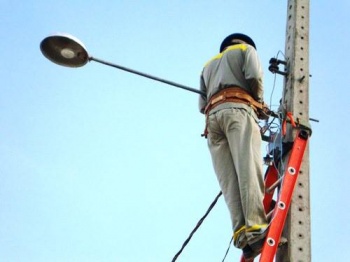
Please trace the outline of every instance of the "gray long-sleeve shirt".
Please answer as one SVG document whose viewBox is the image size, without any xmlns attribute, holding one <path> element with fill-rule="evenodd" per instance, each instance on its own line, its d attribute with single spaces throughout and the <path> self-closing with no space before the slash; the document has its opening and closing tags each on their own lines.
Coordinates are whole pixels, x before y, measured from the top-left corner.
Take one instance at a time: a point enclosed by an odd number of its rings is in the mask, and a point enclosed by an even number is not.
<svg viewBox="0 0 350 262">
<path fill-rule="evenodd" d="M 199 102 L 199 110 L 203 113 L 209 99 L 216 93 L 225 88 L 235 86 L 240 87 L 246 91 L 258 102 L 263 102 L 263 71 L 256 50 L 251 46 L 247 44 L 237 44 L 228 47 L 226 50 L 212 58 L 204 67 L 200 79 L 200 90 L 206 93 L 206 97 L 200 95 Z"/>
</svg>

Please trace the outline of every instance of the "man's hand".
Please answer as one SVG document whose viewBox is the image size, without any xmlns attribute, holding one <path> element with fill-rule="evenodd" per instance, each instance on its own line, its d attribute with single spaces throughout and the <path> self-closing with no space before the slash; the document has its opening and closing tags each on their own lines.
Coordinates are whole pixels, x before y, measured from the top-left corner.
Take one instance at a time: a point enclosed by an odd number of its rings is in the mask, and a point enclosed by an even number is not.
<svg viewBox="0 0 350 262">
<path fill-rule="evenodd" d="M 258 109 L 257 112 L 258 118 L 262 120 L 267 120 L 269 118 L 271 110 L 270 112 L 270 110 L 267 105 L 267 103 L 266 105 L 263 101 L 262 105 L 263 103 L 263 107 L 262 109 Z"/>
</svg>

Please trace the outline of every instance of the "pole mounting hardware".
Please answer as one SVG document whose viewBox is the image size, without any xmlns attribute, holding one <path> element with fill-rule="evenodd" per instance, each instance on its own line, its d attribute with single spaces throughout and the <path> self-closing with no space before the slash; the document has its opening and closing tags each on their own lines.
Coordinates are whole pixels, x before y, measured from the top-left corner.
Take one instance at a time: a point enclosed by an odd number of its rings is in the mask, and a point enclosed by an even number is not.
<svg viewBox="0 0 350 262">
<path fill-rule="evenodd" d="M 284 61 L 274 58 L 271 58 L 269 62 L 270 64 L 269 69 L 268 67 L 269 71 L 270 71 L 275 74 L 275 73 L 285 76 L 289 75 L 287 71 L 280 71 L 279 69 L 279 65 L 282 64 L 286 67 L 287 63 L 288 62 Z"/>
</svg>

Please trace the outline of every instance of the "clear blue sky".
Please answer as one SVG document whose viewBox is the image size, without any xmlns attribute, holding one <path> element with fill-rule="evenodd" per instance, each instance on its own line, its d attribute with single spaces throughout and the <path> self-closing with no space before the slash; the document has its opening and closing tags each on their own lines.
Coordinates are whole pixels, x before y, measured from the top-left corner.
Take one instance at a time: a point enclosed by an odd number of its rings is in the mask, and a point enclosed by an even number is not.
<svg viewBox="0 0 350 262">
<path fill-rule="evenodd" d="M 39 45 L 43 38 L 57 32 L 70 33 L 82 40 L 88 48 L 90 55 L 197 88 L 202 67 L 209 58 L 217 53 L 222 39 L 232 32 L 245 32 L 255 40 L 265 73 L 265 100 L 270 100 L 275 76 L 268 71 L 268 60 L 284 49 L 286 13 L 286 1 L 156 1 L 34 1 L 0 0 L 1 55 L 0 66 L 0 261 L 9 262 L 72 262 L 80 261 L 147 262 L 170 261 L 220 190 L 213 171 L 205 139 L 200 137 L 205 122 L 197 107 L 198 95 L 92 62 L 82 68 L 73 69 L 57 66 L 42 56 Z M 349 157 L 348 119 L 350 111 L 348 106 L 350 94 L 347 81 L 350 39 L 348 11 L 350 3 L 345 0 L 334 2 L 321 0 L 311 2 L 310 36 L 310 116 L 322 122 L 313 125 L 313 135 L 310 140 L 312 251 L 313 261 L 346 261 L 349 232 L 349 172 L 347 164 Z M 182 262 L 210 262 L 222 260 L 231 236 L 229 216 L 222 197 L 211 213 L 177 261 Z M 273 104 L 278 103 L 282 93 L 282 77 L 278 77 L 272 99 Z M 239 261 L 240 251 L 232 247 L 226 261 Z"/>
</svg>

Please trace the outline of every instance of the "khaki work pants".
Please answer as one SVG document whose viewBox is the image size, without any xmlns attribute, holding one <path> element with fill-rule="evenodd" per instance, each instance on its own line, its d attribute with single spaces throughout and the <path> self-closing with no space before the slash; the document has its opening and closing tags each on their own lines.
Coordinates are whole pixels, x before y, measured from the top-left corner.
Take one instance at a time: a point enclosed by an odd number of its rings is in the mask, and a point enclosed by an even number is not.
<svg viewBox="0 0 350 262">
<path fill-rule="evenodd" d="M 239 248 L 243 248 L 247 243 L 252 245 L 267 228 L 267 220 L 263 206 L 264 186 L 261 151 L 261 138 L 259 127 L 254 118 L 251 114 L 255 114 L 252 109 L 250 113 L 247 110 L 239 108 L 229 108 L 227 109 L 222 109 L 208 116 L 208 144 L 217 178 L 230 213 L 234 235 L 234 245 Z"/>
</svg>

